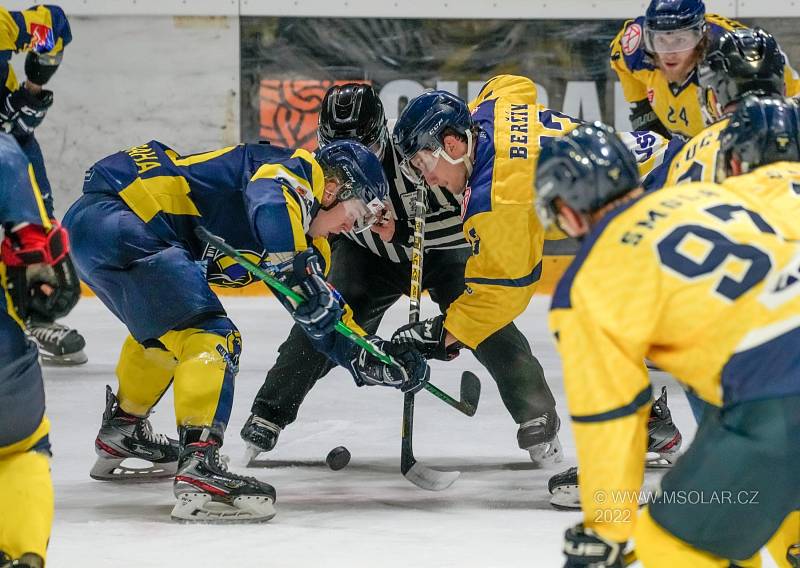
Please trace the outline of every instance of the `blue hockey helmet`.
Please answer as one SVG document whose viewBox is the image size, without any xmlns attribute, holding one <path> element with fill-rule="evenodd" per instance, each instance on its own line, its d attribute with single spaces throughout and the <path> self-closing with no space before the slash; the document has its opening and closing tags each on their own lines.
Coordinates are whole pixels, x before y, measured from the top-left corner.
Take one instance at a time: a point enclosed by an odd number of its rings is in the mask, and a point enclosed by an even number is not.
<svg viewBox="0 0 800 568">
<path fill-rule="evenodd" d="M 718 165 L 717 177 L 719 181 L 732 174 L 730 163 L 732 158 L 741 164 L 741 173 L 746 173 L 761 166 L 780 161 L 800 161 L 800 111 L 796 103 L 791 100 L 777 97 L 771 98 L 760 98 L 753 96 L 745 99 L 731 116 L 728 126 L 720 133 L 720 150 L 723 156 Z"/>
<path fill-rule="evenodd" d="M 759 28 L 741 28 L 723 33 L 712 41 L 703 59 L 698 65 L 698 78 L 700 103 L 707 123 L 714 122 L 722 118 L 729 106 L 735 104 L 749 95 L 764 96 L 781 96 L 785 92 L 784 75 L 785 60 L 776 40 L 771 34 Z"/>
<path fill-rule="evenodd" d="M 702 0 L 651 0 L 645 15 L 644 30 L 645 48 L 651 53 L 662 53 L 677 52 L 689 50 L 697 46 L 704 36 L 706 30 L 705 13 L 705 6 Z"/>
<path fill-rule="evenodd" d="M 355 220 L 354 231 L 360 232 L 369 228 L 385 208 L 389 190 L 389 185 L 380 161 L 374 154 L 361 143 L 351 140 L 336 140 L 316 151 L 315 156 L 323 171 L 326 180 L 337 180 L 339 188 L 333 203 L 343 202 Z"/>
<path fill-rule="evenodd" d="M 473 143 L 472 130 L 473 122 L 466 102 L 449 92 L 438 90 L 434 90 L 422 94 L 409 102 L 394 126 L 393 139 L 401 158 L 401 171 L 415 183 L 422 182 L 423 174 L 432 169 L 440 157 L 452 163 L 464 162 L 470 174 L 472 165 L 470 157 Z M 468 148 L 466 156 L 454 160 L 444 152 L 442 139 L 448 129 L 467 138 Z M 425 159 L 417 155 L 422 150 L 432 151 Z"/>
<path fill-rule="evenodd" d="M 557 210 L 555 202 L 557 197 L 577 212 L 589 214 L 641 185 L 636 159 L 611 127 L 599 122 L 581 125 L 563 137 L 554 138 L 542 148 L 537 164 L 536 181 L 537 190 L 536 207 L 542 223 L 547 227 L 557 222 Z"/>
</svg>

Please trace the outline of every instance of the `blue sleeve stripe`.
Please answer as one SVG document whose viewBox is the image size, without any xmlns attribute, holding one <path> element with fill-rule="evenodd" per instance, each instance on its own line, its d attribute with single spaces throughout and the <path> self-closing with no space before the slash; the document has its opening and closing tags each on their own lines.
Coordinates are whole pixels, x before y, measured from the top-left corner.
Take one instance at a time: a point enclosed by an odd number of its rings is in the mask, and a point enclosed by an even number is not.
<svg viewBox="0 0 800 568">
<path fill-rule="evenodd" d="M 9 13 L 20 30 L 15 42 L 18 50 L 23 48 L 26 45 L 30 44 L 31 40 L 31 36 L 28 32 L 24 16 L 21 11 L 10 11 Z"/>
<path fill-rule="evenodd" d="M 496 279 L 492 278 L 465 278 L 465 282 L 469 283 L 489 285 L 494 285 L 510 287 L 524 287 L 529 286 L 536 282 L 540 279 L 542 270 L 542 262 L 540 261 L 534 268 L 530 274 L 521 278 L 511 279 L 504 279 L 500 278 Z"/>
<path fill-rule="evenodd" d="M 573 415 L 571 417 L 574 422 L 587 423 L 603 422 L 620 418 L 634 414 L 640 408 L 646 404 L 648 404 L 652 397 L 652 386 L 650 384 L 638 394 L 637 394 L 633 401 L 626 405 L 617 409 L 593 415 L 583 415 L 579 416 Z"/>
</svg>

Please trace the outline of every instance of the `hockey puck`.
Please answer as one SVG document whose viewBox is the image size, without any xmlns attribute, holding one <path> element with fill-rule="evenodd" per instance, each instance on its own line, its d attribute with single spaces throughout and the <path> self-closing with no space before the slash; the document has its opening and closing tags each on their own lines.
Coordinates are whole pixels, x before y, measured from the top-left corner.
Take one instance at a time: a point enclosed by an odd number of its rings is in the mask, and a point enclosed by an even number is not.
<svg viewBox="0 0 800 568">
<path fill-rule="evenodd" d="M 336 471 L 340 470 L 347 466 L 351 458 L 351 455 L 347 448 L 340 446 L 332 449 L 328 454 L 326 458 L 326 462 L 330 469 Z"/>
</svg>

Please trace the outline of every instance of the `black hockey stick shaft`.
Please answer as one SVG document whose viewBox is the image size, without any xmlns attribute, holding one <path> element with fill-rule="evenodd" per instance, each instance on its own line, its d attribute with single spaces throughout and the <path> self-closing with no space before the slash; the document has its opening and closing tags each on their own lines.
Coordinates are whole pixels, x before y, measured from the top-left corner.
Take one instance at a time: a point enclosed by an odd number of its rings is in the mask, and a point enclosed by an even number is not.
<svg viewBox="0 0 800 568">
<path fill-rule="evenodd" d="M 227 244 L 224 239 L 215 235 L 203 227 L 199 225 L 195 230 L 196 236 L 232 259 L 255 276 L 266 283 L 274 292 L 287 297 L 298 304 L 303 302 L 304 298 L 288 287 L 270 273 L 251 262 L 234 248 Z M 363 338 L 343 322 L 339 321 L 336 325 L 335 330 L 355 343 L 386 364 L 398 365 L 390 355 L 384 353 L 374 345 Z M 469 401 L 458 400 L 452 397 L 434 385 L 427 383 L 425 389 L 447 404 L 463 413 L 471 416 L 474 412 Z"/>
<path fill-rule="evenodd" d="M 428 490 L 443 490 L 450 486 L 461 475 L 458 471 L 444 472 L 430 468 L 417 461 L 413 453 L 413 428 L 415 397 L 415 393 L 405 393 L 404 398 L 401 441 L 401 471 L 405 478 L 419 487 Z M 412 249 L 410 295 L 409 323 L 419 322 L 422 285 L 423 253 L 426 205 L 425 201 L 426 187 L 421 184 L 417 188 L 415 211 L 414 236 Z"/>
</svg>

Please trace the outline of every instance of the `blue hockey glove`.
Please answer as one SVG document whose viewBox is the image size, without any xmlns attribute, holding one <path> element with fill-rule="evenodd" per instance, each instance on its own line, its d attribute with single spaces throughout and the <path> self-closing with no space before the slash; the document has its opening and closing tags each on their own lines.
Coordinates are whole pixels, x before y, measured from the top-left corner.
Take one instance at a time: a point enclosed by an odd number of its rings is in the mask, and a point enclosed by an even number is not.
<svg viewBox="0 0 800 568">
<path fill-rule="evenodd" d="M 336 324 L 341 318 L 344 312 L 338 292 L 326 282 L 317 254 L 310 248 L 295 256 L 293 263 L 294 276 L 297 281 L 306 300 L 303 304 L 294 309 L 292 314 L 294 319 L 305 331 L 312 338 L 319 339 L 333 332 Z"/>
<path fill-rule="evenodd" d="M 445 346 L 446 330 L 444 326 L 444 315 L 405 325 L 397 329 L 392 337 L 392 343 L 399 345 L 410 345 L 423 354 L 426 359 L 451 360 L 457 356 L 462 345 L 458 342 L 447 347 Z"/>
<path fill-rule="evenodd" d="M 355 356 L 351 362 L 351 372 L 358 386 L 369 385 L 391 386 L 399 389 L 403 392 L 419 392 L 429 380 L 430 370 L 424 357 L 412 345 L 398 344 L 383 340 L 375 336 L 370 336 L 366 338 L 374 345 L 394 358 L 400 365 L 399 367 L 385 364 L 362 348 L 356 346 L 354 352 Z"/>
<path fill-rule="evenodd" d="M 583 567 L 600 568 L 623 568 L 623 563 L 625 543 L 614 542 L 604 539 L 591 529 L 584 527 L 582 523 L 569 528 L 566 532 L 563 550 L 567 558 L 564 568 L 579 568 Z"/>
</svg>

